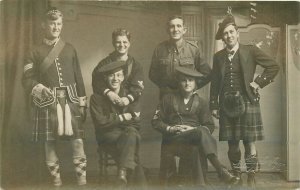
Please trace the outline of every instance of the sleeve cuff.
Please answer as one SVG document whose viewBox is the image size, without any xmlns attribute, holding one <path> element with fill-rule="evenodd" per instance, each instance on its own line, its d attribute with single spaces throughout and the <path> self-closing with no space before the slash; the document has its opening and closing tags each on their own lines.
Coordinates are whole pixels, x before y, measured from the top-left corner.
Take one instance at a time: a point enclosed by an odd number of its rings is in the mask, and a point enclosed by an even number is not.
<svg viewBox="0 0 300 190">
<path fill-rule="evenodd" d="M 123 114 L 120 114 L 118 115 L 121 122 L 125 121 L 125 118 Z"/>
<path fill-rule="evenodd" d="M 79 97 L 79 105 L 82 107 L 87 107 L 87 97 L 85 96 L 83 97 Z"/>
<path fill-rule="evenodd" d="M 42 91 L 45 87 L 46 88 L 43 84 L 39 83 L 40 84 L 35 85 L 33 88 L 31 93 L 33 97 L 40 99 L 42 99 Z"/>
<path fill-rule="evenodd" d="M 23 69 L 23 73 L 24 73 L 28 70 L 32 69 L 33 67 L 33 63 L 32 62 L 27 64 L 26 64 Z"/>
<path fill-rule="evenodd" d="M 105 89 L 103 94 L 106 96 L 111 90 L 109 89 Z"/>
<path fill-rule="evenodd" d="M 134 97 L 130 94 L 128 94 L 127 97 L 131 103 L 132 102 L 134 101 Z"/>
<path fill-rule="evenodd" d="M 254 81 L 254 82 L 258 84 L 260 88 L 262 88 L 269 84 L 273 82 L 273 80 L 265 76 L 260 75 L 256 77 Z"/>
<path fill-rule="evenodd" d="M 210 103 L 210 108 L 211 110 L 215 110 L 219 109 L 219 105 L 217 100 L 211 100 Z"/>
</svg>

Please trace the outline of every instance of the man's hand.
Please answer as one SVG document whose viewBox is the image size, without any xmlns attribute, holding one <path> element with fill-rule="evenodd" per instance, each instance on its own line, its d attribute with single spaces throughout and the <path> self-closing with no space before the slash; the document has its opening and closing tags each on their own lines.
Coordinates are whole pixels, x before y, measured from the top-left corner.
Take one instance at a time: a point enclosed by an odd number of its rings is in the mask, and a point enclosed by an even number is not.
<svg viewBox="0 0 300 190">
<path fill-rule="evenodd" d="M 257 94 L 260 87 L 259 86 L 256 82 L 252 82 L 251 81 L 250 86 L 254 94 Z"/>
<path fill-rule="evenodd" d="M 126 97 L 122 97 L 121 99 L 120 97 L 120 102 L 119 102 L 116 104 L 122 107 L 126 107 L 125 106 L 129 105 L 130 102 L 128 98 Z"/>
<path fill-rule="evenodd" d="M 183 132 L 187 131 L 192 130 L 195 128 L 187 125 L 176 125 L 177 128 L 179 132 Z"/>
<path fill-rule="evenodd" d="M 86 120 L 87 111 L 86 113 L 86 107 L 82 106 L 80 108 L 80 113 L 82 121 L 83 122 L 87 121 Z"/>
<path fill-rule="evenodd" d="M 41 93 L 43 101 L 44 100 L 48 100 L 53 98 L 53 94 L 51 90 L 50 89 L 45 87 L 46 88 L 43 88 Z"/>
<path fill-rule="evenodd" d="M 180 133 L 179 126 L 178 128 L 175 124 L 175 126 L 170 126 L 167 131 L 172 134 L 176 134 Z"/>
<path fill-rule="evenodd" d="M 126 121 L 128 121 L 132 119 L 133 118 L 131 113 L 124 113 L 123 115 Z"/>
<path fill-rule="evenodd" d="M 219 110 L 212 110 L 212 116 L 216 118 L 217 119 L 221 118 L 220 117 L 219 114 Z"/>
<path fill-rule="evenodd" d="M 107 96 L 112 103 L 115 104 L 119 104 L 121 101 L 121 97 L 120 99 L 119 95 L 112 91 L 109 91 L 107 94 Z"/>
</svg>

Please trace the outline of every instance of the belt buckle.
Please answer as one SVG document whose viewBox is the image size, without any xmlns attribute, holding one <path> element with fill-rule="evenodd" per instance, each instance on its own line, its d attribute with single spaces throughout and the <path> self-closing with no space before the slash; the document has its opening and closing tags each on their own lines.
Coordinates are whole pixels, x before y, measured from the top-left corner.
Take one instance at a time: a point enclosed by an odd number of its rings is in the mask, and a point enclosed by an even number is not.
<svg viewBox="0 0 300 190">
<path fill-rule="evenodd" d="M 57 89 L 56 91 L 56 95 L 58 98 L 62 98 L 66 97 L 66 90 L 64 89 Z"/>
</svg>

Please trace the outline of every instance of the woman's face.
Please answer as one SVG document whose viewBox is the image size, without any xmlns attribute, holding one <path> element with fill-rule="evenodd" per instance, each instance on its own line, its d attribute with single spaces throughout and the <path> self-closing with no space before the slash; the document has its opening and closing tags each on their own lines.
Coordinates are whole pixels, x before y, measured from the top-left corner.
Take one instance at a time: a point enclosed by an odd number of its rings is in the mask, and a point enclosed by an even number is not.
<svg viewBox="0 0 300 190">
<path fill-rule="evenodd" d="M 180 86 L 180 88 L 183 92 L 188 93 L 190 93 L 194 91 L 196 87 L 196 82 L 194 77 L 187 76 L 183 76 L 183 74 L 180 78 L 179 82 Z"/>
<path fill-rule="evenodd" d="M 117 36 L 113 43 L 113 45 L 115 49 L 115 51 L 122 55 L 127 54 L 129 50 L 130 44 L 129 40 L 128 40 L 127 36 Z"/>
<path fill-rule="evenodd" d="M 124 75 L 123 70 L 119 70 L 119 71 L 109 74 L 106 76 L 108 84 L 109 87 L 113 90 L 119 89 L 121 85 L 124 80 Z"/>
</svg>

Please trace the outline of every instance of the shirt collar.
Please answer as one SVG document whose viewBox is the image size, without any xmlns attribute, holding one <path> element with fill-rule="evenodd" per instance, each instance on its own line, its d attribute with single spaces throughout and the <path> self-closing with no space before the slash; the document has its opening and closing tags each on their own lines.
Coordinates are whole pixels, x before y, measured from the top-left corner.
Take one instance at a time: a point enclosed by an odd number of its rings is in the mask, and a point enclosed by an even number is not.
<svg viewBox="0 0 300 190">
<path fill-rule="evenodd" d="M 50 46 L 55 45 L 56 45 L 56 44 L 59 40 L 61 38 L 57 38 L 54 40 L 50 40 L 46 38 L 43 39 L 43 43 L 45 43 L 45 44 Z"/>
<path fill-rule="evenodd" d="M 168 44 L 170 45 L 168 45 L 169 51 L 176 51 L 181 52 L 184 48 L 186 46 L 186 42 L 185 39 L 183 39 L 181 44 L 179 46 L 175 46 L 177 45 L 172 41 L 170 39 Z"/>
<path fill-rule="evenodd" d="M 226 50 L 227 52 L 234 51 L 233 55 L 235 55 L 235 54 L 239 48 L 239 44 L 238 41 L 232 49 L 230 49 L 226 48 Z"/>
</svg>

